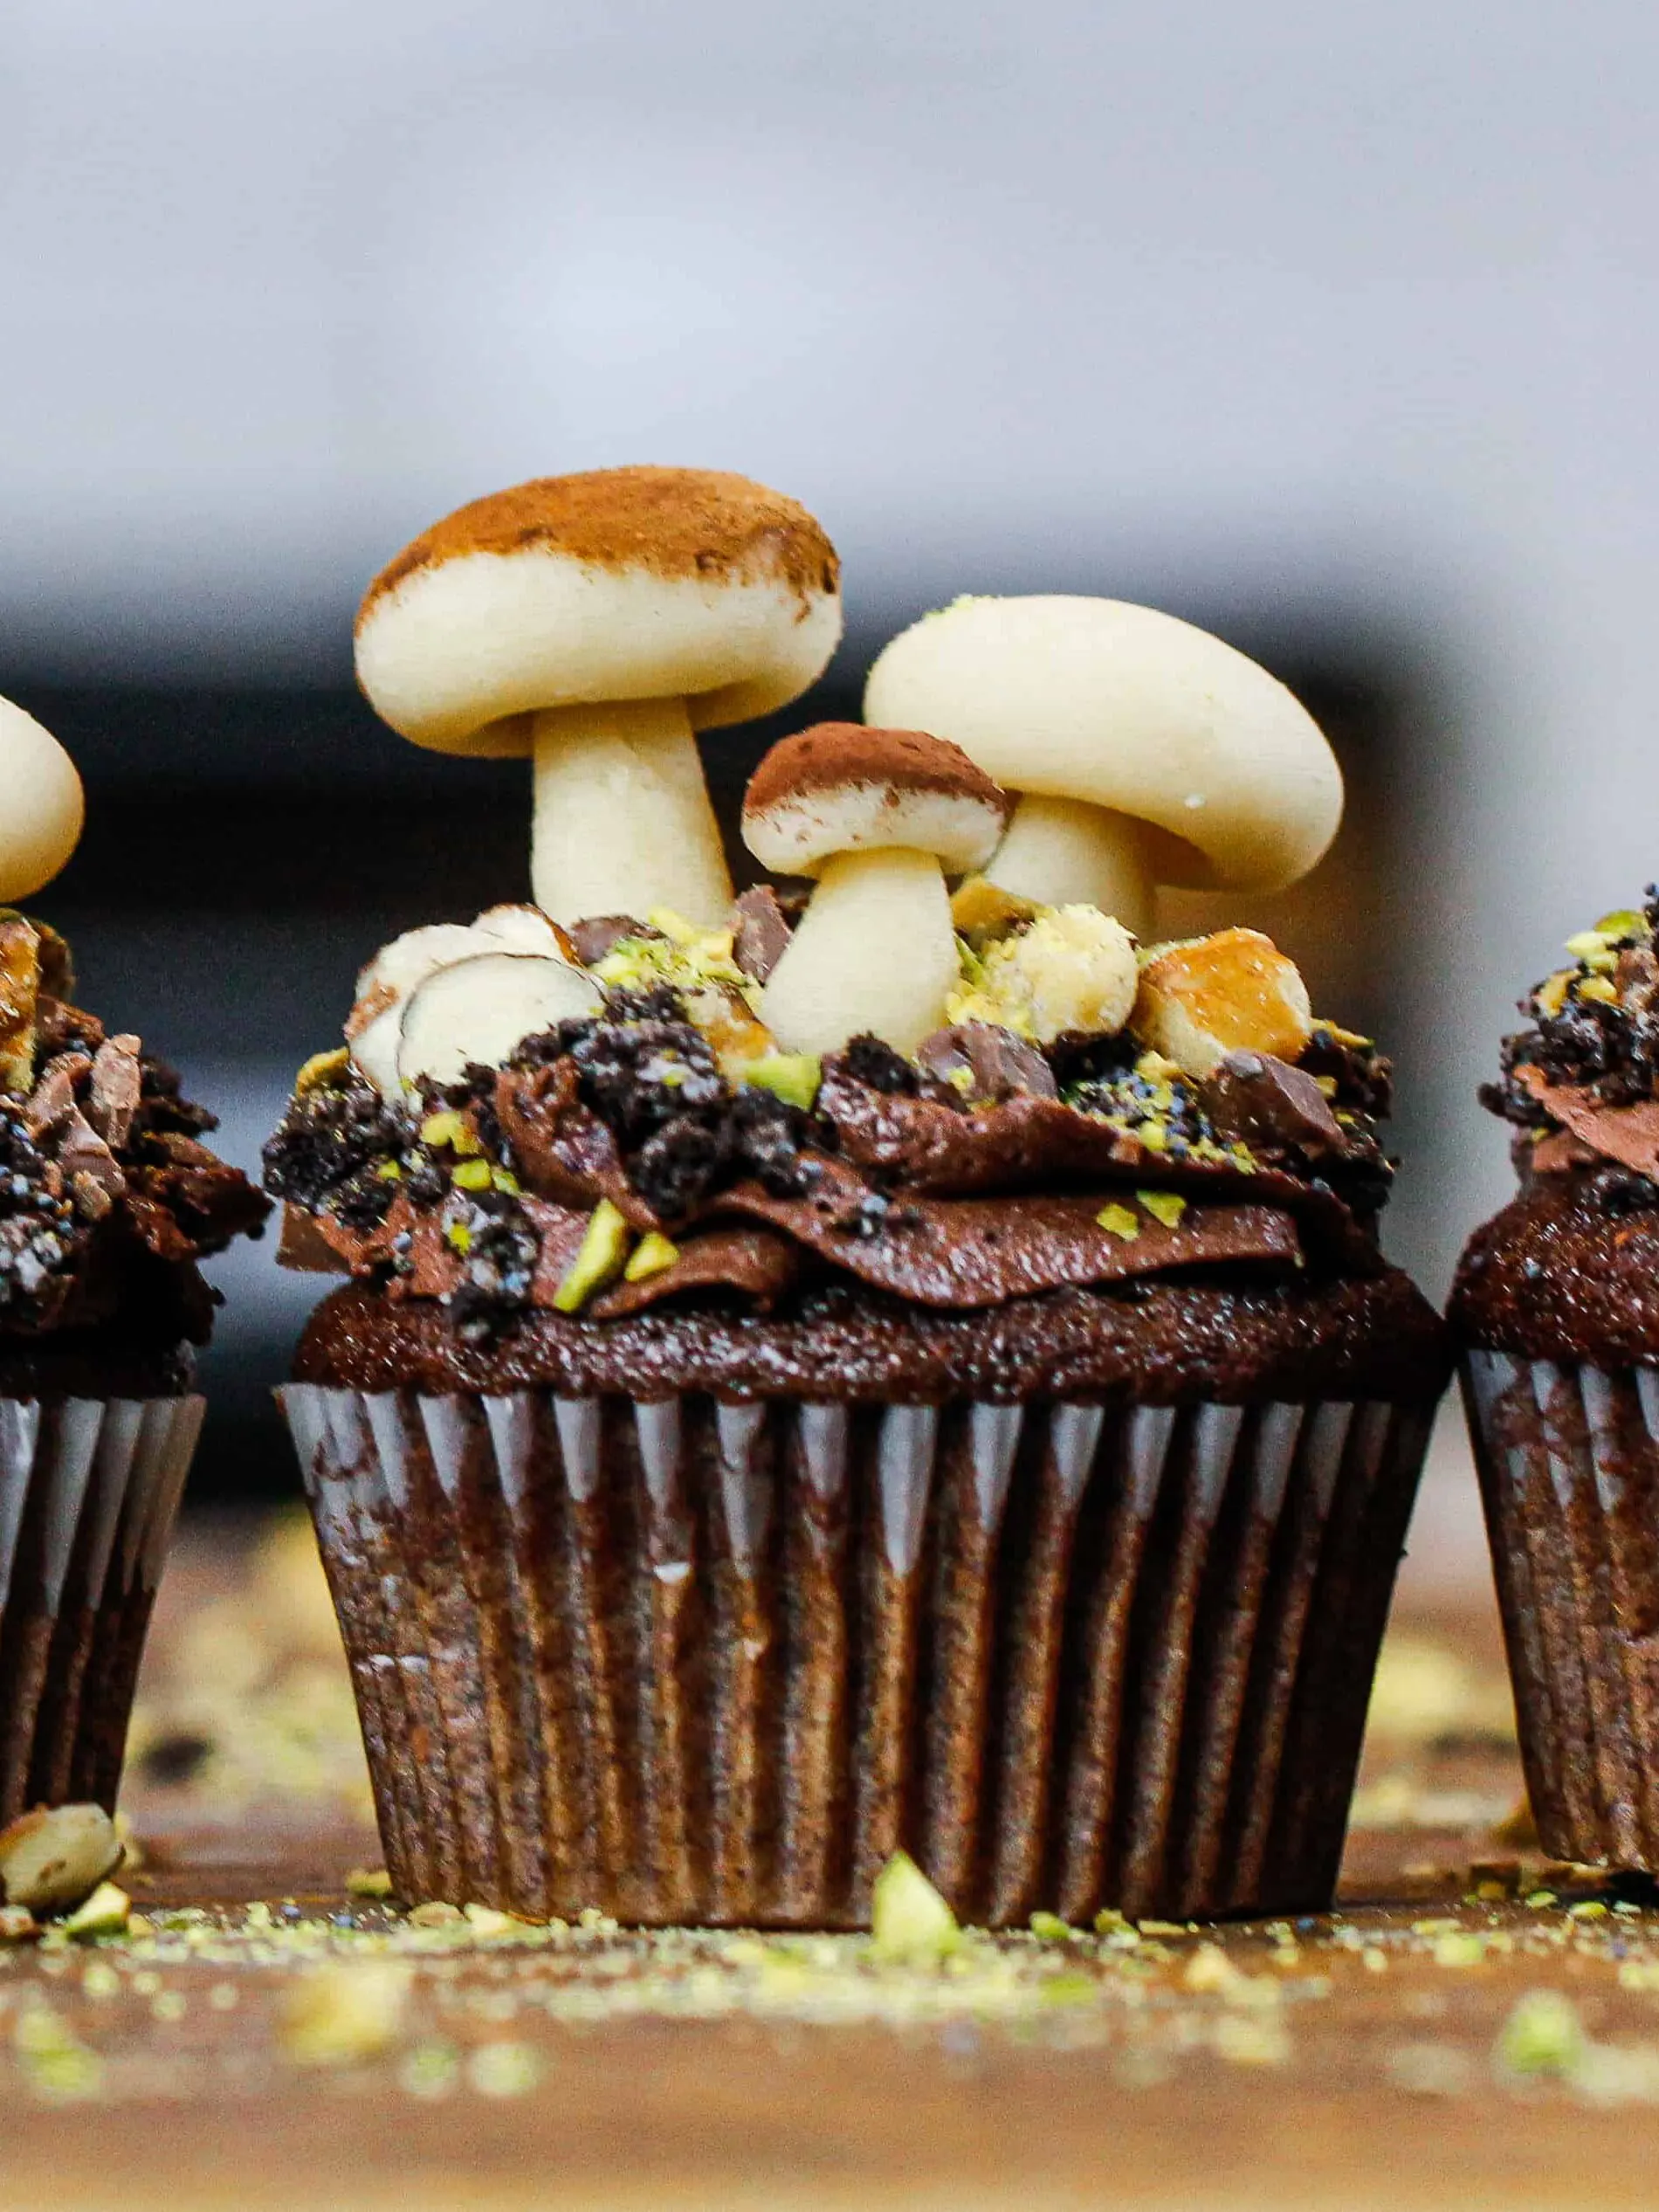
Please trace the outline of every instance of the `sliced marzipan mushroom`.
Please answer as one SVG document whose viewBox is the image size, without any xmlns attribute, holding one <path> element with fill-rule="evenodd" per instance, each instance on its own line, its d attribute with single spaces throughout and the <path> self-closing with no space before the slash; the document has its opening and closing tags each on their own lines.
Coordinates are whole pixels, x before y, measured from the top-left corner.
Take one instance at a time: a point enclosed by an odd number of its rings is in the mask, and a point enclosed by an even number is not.
<svg viewBox="0 0 1659 2212">
<path fill-rule="evenodd" d="M 1045 905 L 1093 904 L 1143 938 L 1150 932 L 1155 885 L 1267 890 L 1283 888 L 1309 872 L 1329 845 L 1340 817 L 1343 783 L 1336 761 L 1313 719 L 1283 684 L 1225 642 L 1167 614 L 1121 602 L 1077 596 L 967 597 L 916 624 L 882 651 L 869 676 L 864 709 L 873 723 L 918 723 L 952 741 L 1004 786 L 1022 795 L 1004 840 L 985 872 L 997 885 Z"/>
<path fill-rule="evenodd" d="M 527 905 L 505 905 L 486 910 L 470 925 L 436 924 L 410 930 L 382 949 L 359 975 L 353 1013 L 346 1026 L 353 1062 L 382 1096 L 396 1096 L 399 1082 L 397 1065 L 404 1010 L 410 995 L 431 976 L 453 965 L 495 950 L 568 961 L 573 957 L 568 937 L 539 909 Z"/>
<path fill-rule="evenodd" d="M 471 503 L 424 532 L 372 582 L 357 620 L 355 665 L 363 689 L 382 719 L 413 742 L 443 752 L 533 759 L 535 782 L 531 879 L 538 904 L 565 926 L 587 916 L 668 907 L 706 927 L 718 923 L 732 890 L 693 733 L 758 717 L 791 701 L 823 672 L 842 631 L 837 556 L 817 523 L 795 502 L 731 472 L 637 466 L 536 480 Z"/>
<path fill-rule="evenodd" d="M 521 1041 L 564 1020 L 595 1015 L 602 1001 L 598 989 L 582 971 L 559 959 L 499 951 L 481 953 L 437 970 L 410 994 L 403 1007 L 396 1065 L 398 1081 L 407 1087 L 423 1078 L 444 1084 L 458 1079 L 469 1063 L 501 1066 Z"/>
<path fill-rule="evenodd" d="M 958 748 L 920 732 L 826 723 L 781 741 L 761 762 L 746 792 L 742 832 L 750 851 L 769 869 L 817 877 L 817 889 L 761 989 L 761 1016 L 787 1052 L 831 1052 L 866 1030 L 907 1054 L 942 1023 L 947 996 L 959 978 L 959 967 L 945 876 L 974 868 L 992 851 L 1008 818 L 1008 796 Z"/>
<path fill-rule="evenodd" d="M 79 1803 L 33 1810 L 22 1816 L 0 1833 L 0 1900 L 40 1915 L 61 1912 L 81 1904 L 119 1864 L 123 1850 L 109 1815 L 97 1804 Z"/>
</svg>

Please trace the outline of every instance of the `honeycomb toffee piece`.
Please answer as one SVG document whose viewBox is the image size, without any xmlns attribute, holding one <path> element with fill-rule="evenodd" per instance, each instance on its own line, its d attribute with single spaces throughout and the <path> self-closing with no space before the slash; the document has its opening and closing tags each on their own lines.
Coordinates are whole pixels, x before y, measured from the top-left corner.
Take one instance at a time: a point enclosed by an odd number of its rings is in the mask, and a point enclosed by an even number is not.
<svg viewBox="0 0 1659 2212">
<path fill-rule="evenodd" d="M 53 930 L 9 906 L 0 910 L 0 1828 L 33 1806 L 91 1800 L 114 1809 L 135 1678 L 154 1593 L 201 1419 L 203 1402 L 192 1393 L 191 1346 L 207 1340 L 214 1302 L 197 1263 L 263 1223 L 269 1202 L 200 1141 L 214 1118 L 181 1098 L 176 1078 L 131 1034 L 111 1033 L 78 1004 L 69 949 Z M 84 813 L 79 779 L 62 748 L 21 709 L 0 699 L 0 899 L 30 898 L 58 872 L 75 848 Z"/>
<path fill-rule="evenodd" d="M 349 1275 L 311 1317 L 284 1395 L 352 1660 L 389 1870 L 401 1894 L 566 1917 L 590 1905 L 633 1921 L 864 1926 L 878 1871 L 902 1847 L 969 1919 L 1316 1908 L 1331 1897 L 1373 1663 L 1429 1420 L 1449 1366 L 1441 1323 L 1376 1243 L 1390 1172 L 1376 1127 L 1388 1074 L 1373 1046 L 1313 1017 L 1295 964 L 1256 932 L 1148 949 L 1098 906 L 988 881 L 1012 803 L 983 757 L 924 727 L 823 725 L 781 741 L 757 768 L 743 815 L 750 853 L 781 878 L 715 910 L 676 905 L 667 877 L 589 879 L 590 906 L 505 909 L 410 932 L 364 968 L 343 1042 L 309 1061 L 265 1157 L 291 1262 Z M 1143 642 L 1132 735 L 1181 724 L 1194 687 L 1185 626 L 1171 624 L 1167 701 Z M 1251 682 L 1239 676 L 1211 702 L 1215 757 L 1249 751 Z M 446 601 L 411 598 L 399 617 L 407 666 L 448 638 Z M 1323 842 L 1319 797 L 1259 867 L 1293 874 Z M 516 666 L 521 636 L 505 617 L 472 634 L 478 667 Z M 584 754 L 595 788 L 560 800 L 602 821 L 605 760 Z M 491 711 L 542 719 L 535 695 L 512 694 Z"/>
<path fill-rule="evenodd" d="M 819 525 L 795 502 L 739 476 L 715 471 L 630 467 L 533 481 L 467 505 L 417 537 L 369 586 L 355 625 L 358 679 L 378 713 L 408 739 L 441 752 L 532 757 L 535 783 L 533 883 L 538 904 L 558 921 L 664 905 L 706 926 L 720 921 L 732 889 L 692 733 L 753 719 L 787 705 L 820 675 L 841 635 L 836 555 Z"/>
<path fill-rule="evenodd" d="M 1566 941 L 1567 959 L 1520 1003 L 1525 1024 L 1502 1044 L 1497 1080 L 1482 1088 L 1482 1102 L 1510 1125 L 1518 1195 L 1469 1239 L 1456 1272 L 1450 1309 L 1501 1602 L 1530 1795 L 1545 1851 L 1587 1864 L 1659 1873 L 1659 1685 L 1647 1656 L 1659 1614 L 1659 903 L 1651 886 L 1645 906 L 1611 913 Z"/>
</svg>

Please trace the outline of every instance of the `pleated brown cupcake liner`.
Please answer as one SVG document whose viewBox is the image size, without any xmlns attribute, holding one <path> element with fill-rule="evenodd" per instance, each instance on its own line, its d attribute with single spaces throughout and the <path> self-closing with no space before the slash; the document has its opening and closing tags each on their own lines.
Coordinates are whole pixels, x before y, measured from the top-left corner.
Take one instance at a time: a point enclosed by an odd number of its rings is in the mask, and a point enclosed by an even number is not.
<svg viewBox="0 0 1659 2212">
<path fill-rule="evenodd" d="M 0 1824 L 35 1804 L 94 1801 L 114 1809 L 137 1674 L 156 1588 L 202 1421 L 204 1401 L 189 1396 L 152 1400 L 0 1400 Z"/>
<path fill-rule="evenodd" d="M 1428 1412 L 1378 1402 L 1105 1409 L 1067 1404 L 857 1407 L 803 1403 L 376 1394 L 299 1384 L 284 1392 L 354 1676 L 389 1873 L 405 1898 L 484 1902 L 538 1919 L 595 1906 L 625 1921 L 839 1928 L 866 1925 L 874 1874 L 903 1845 L 968 1921 L 1016 1926 L 1040 1906 L 1083 1921 L 1104 1906 L 1167 1917 L 1319 1907 L 1332 1895 L 1373 1667 L 1428 1434 Z"/>
<path fill-rule="evenodd" d="M 1490 1350 L 1465 1352 L 1462 1376 L 1496 1572 L 1529 1793 L 1544 1850 L 1560 1859 L 1659 1873 L 1659 1368 L 1549 1362 Z"/>
</svg>

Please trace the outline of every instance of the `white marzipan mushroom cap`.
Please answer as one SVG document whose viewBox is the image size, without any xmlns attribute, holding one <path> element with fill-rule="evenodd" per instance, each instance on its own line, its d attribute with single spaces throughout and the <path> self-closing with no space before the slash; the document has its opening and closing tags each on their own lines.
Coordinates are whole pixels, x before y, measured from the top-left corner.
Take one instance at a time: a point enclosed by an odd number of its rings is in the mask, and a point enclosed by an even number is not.
<svg viewBox="0 0 1659 2212">
<path fill-rule="evenodd" d="M 84 797 L 79 776 L 66 751 L 37 720 L 10 701 L 0 698 L 0 903 L 10 903 L 31 895 L 58 874 L 75 850 L 84 821 Z"/>
<path fill-rule="evenodd" d="M 835 854 L 905 848 L 934 855 L 947 873 L 961 873 L 984 865 L 1000 841 L 1011 810 L 1010 798 L 956 748 L 917 730 L 874 729 L 857 724 L 823 724 L 782 741 L 770 750 L 751 780 L 741 819 L 745 844 L 761 865 L 777 872 L 813 876 Z"/>
<path fill-rule="evenodd" d="M 870 721 L 919 725 L 951 740 L 1007 788 L 1113 809 L 1168 833 L 1155 843 L 1158 879 L 1186 887 L 1281 888 L 1304 875 L 1325 851 L 1341 819 L 1341 772 L 1318 726 L 1286 686 L 1232 646 L 1177 617 L 1119 601 L 1057 595 L 961 599 L 893 638 L 871 667 L 864 705 Z"/>
<path fill-rule="evenodd" d="M 357 677 L 372 706 L 395 730 L 430 750 L 501 757 L 531 751 L 530 714 L 561 706 L 682 697 L 697 728 L 749 720 L 789 702 L 821 674 L 842 634 L 838 565 L 828 540 L 804 508 L 740 477 L 698 471 L 624 469 L 531 483 L 463 508 L 417 540 L 371 585 L 355 629 Z"/>
</svg>

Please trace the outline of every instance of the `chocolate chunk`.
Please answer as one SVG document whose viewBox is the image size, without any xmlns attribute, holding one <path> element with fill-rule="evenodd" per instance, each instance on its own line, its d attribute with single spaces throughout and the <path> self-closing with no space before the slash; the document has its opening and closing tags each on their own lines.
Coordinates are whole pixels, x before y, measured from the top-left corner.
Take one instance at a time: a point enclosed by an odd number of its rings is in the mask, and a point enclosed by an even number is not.
<svg viewBox="0 0 1659 2212">
<path fill-rule="evenodd" d="M 1058 1096 L 1055 1077 L 1042 1052 L 1006 1029 L 984 1022 L 972 1021 L 938 1030 L 924 1040 L 914 1057 L 924 1070 L 947 1084 L 967 1101 L 999 1103 L 1015 1095 Z"/>
<path fill-rule="evenodd" d="M 47 1063 L 22 1110 L 24 1122 L 37 1140 L 57 1128 L 77 1111 L 77 1082 L 92 1065 L 86 1056 L 72 1050 L 59 1055 Z"/>
<path fill-rule="evenodd" d="M 107 1144 L 77 1108 L 72 1107 L 63 1120 L 57 1151 L 58 1164 L 72 1188 L 81 1177 L 101 1186 L 111 1200 L 120 1198 L 126 1192 L 126 1176 Z"/>
<path fill-rule="evenodd" d="M 736 924 L 734 928 L 733 957 L 739 968 L 756 982 L 765 982 L 789 941 L 793 930 L 774 887 L 761 884 L 743 892 L 735 902 Z"/>
<path fill-rule="evenodd" d="M 121 1034 L 107 1039 L 93 1058 L 90 1098 L 86 1109 L 88 1120 L 110 1147 L 118 1149 L 127 1143 L 141 1095 L 141 1041 L 135 1035 Z"/>
<path fill-rule="evenodd" d="M 1602 1105 L 1588 1088 L 1548 1082 L 1542 1068 L 1523 1064 L 1513 1070 L 1513 1081 L 1550 1117 L 1594 1153 L 1650 1179 L 1659 1179 L 1659 1100 L 1647 1099 L 1624 1106 Z"/>
<path fill-rule="evenodd" d="M 1226 1136 L 1241 1139 L 1256 1149 L 1295 1152 L 1315 1156 L 1345 1150 L 1344 1134 L 1313 1077 L 1270 1053 L 1236 1050 L 1227 1054 L 1217 1069 L 1199 1085 L 1201 1101 L 1216 1130 Z"/>
<path fill-rule="evenodd" d="M 570 925 L 567 933 L 577 959 L 583 966 L 591 968 L 605 958 L 618 943 L 629 939 L 662 940 L 662 933 L 633 917 L 623 914 L 584 918 Z"/>
</svg>

